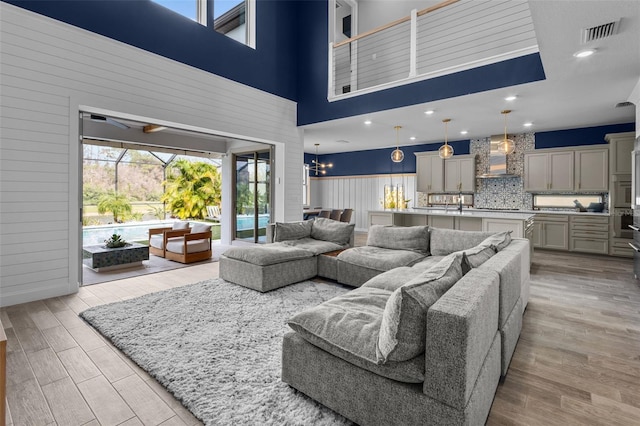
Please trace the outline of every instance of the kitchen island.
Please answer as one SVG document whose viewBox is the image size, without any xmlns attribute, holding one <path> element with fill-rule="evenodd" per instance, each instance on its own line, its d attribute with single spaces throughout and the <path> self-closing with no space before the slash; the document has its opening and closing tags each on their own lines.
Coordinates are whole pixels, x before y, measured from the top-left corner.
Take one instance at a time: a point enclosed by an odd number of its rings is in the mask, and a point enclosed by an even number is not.
<svg viewBox="0 0 640 426">
<path fill-rule="evenodd" d="M 455 229 L 471 231 L 484 231 L 489 232 L 512 231 L 512 236 L 518 238 L 532 238 L 534 213 L 513 211 L 508 212 L 466 208 L 460 212 L 454 208 L 414 208 L 401 210 L 372 210 L 368 212 L 368 226 L 375 225 L 387 225 L 406 226 L 427 225 L 437 228 Z"/>
</svg>

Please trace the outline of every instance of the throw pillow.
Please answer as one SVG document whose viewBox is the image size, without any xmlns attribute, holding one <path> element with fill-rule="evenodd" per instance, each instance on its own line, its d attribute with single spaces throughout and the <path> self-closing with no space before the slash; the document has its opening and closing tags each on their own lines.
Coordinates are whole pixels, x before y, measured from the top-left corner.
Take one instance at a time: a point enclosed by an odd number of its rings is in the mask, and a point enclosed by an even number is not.
<svg viewBox="0 0 640 426">
<path fill-rule="evenodd" d="M 490 236 L 481 242 L 479 245 L 486 246 L 493 246 L 498 253 L 500 251 L 511 243 L 511 231 L 502 231 L 504 232 L 499 232 Z"/>
<path fill-rule="evenodd" d="M 414 226 L 408 227 L 392 226 L 374 225 L 370 227 L 367 240 L 367 246 L 373 246 L 383 248 L 399 250 L 408 250 L 423 253 L 428 253 L 429 249 L 429 230 L 428 226 Z"/>
<path fill-rule="evenodd" d="M 482 244 L 471 249 L 463 251 L 464 256 L 463 265 L 466 263 L 469 268 L 477 268 L 492 257 L 496 252 L 493 245 L 487 246 Z"/>
<path fill-rule="evenodd" d="M 177 221 L 179 222 L 174 222 L 172 228 L 174 230 L 180 230 L 189 229 L 189 222 L 181 221 Z"/>
<path fill-rule="evenodd" d="M 279 242 L 291 240 L 296 240 L 310 237 L 313 221 L 308 219 L 307 221 L 291 222 L 287 223 L 275 222 L 274 242 Z"/>
<path fill-rule="evenodd" d="M 356 223 L 352 224 L 346 223 L 324 218 L 317 218 L 312 221 L 311 237 L 318 240 L 328 241 L 343 245 L 347 245 L 350 241 Z"/>
<path fill-rule="evenodd" d="M 382 364 L 391 361 L 405 361 L 425 352 L 427 310 L 463 276 L 462 265 L 463 253 L 453 253 L 443 259 L 437 264 L 397 289 L 393 292 L 386 303 L 376 347 L 377 362 Z"/>
<path fill-rule="evenodd" d="M 211 225 L 203 224 L 199 223 L 195 223 L 191 229 L 190 233 L 194 234 L 199 233 L 210 232 L 211 230 Z"/>
<path fill-rule="evenodd" d="M 473 248 L 487 238 L 495 234 L 491 232 L 465 231 L 429 227 L 430 239 L 430 251 L 433 256 L 445 256 L 452 253 Z"/>
</svg>

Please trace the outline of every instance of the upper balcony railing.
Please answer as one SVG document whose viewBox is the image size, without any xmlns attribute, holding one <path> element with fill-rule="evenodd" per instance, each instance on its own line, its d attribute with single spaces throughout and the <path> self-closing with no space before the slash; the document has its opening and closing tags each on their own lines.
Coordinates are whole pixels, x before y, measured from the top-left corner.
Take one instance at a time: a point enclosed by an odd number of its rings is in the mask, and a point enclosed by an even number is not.
<svg viewBox="0 0 640 426">
<path fill-rule="evenodd" d="M 528 4 L 525 0 L 507 1 L 483 0 L 447 0 L 422 10 L 412 10 L 410 15 L 342 41 L 329 44 L 329 71 L 328 100 L 337 100 L 460 71 L 536 52 L 538 48 Z"/>
</svg>

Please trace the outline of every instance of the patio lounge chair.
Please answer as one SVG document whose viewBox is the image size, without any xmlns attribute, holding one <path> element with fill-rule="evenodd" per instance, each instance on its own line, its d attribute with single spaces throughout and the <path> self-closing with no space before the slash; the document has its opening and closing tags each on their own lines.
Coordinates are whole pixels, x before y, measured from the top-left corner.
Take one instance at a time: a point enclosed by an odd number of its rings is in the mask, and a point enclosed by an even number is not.
<svg viewBox="0 0 640 426">
<path fill-rule="evenodd" d="M 206 218 L 205 219 L 219 222 L 221 218 L 221 214 L 220 209 L 218 206 L 206 206 L 207 214 Z"/>
<path fill-rule="evenodd" d="M 176 238 L 165 238 L 165 258 L 171 260 L 183 263 L 190 263 L 210 259 L 212 255 L 211 242 L 212 233 L 211 232 L 211 225 L 196 223 L 191 227 L 190 232 Z M 164 234 L 170 236 L 171 231 Z"/>
<path fill-rule="evenodd" d="M 189 225 L 189 222 L 175 222 L 172 227 L 154 228 L 149 229 L 148 242 L 150 254 L 161 257 L 165 257 L 165 248 L 168 240 L 172 238 L 178 238 L 186 234 L 191 232 Z"/>
</svg>

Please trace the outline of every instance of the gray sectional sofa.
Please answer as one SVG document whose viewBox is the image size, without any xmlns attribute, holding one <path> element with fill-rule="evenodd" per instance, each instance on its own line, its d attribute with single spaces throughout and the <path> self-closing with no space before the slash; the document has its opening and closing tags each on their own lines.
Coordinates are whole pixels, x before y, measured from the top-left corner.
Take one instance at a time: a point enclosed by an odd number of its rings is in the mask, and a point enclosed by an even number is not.
<svg viewBox="0 0 640 426">
<path fill-rule="evenodd" d="M 292 331 L 284 336 L 281 380 L 360 425 L 459 424 L 485 424 L 500 377 L 505 376 L 522 328 L 522 315 L 528 299 L 530 253 L 528 239 L 512 239 L 508 233 L 469 232 L 425 227 L 393 227 L 371 226 L 366 246 L 345 249 L 333 258 L 332 279 L 358 288 L 298 314 L 289 320 Z M 300 243 L 288 243 L 298 249 L 311 243 L 303 236 Z M 277 225 L 270 230 L 278 239 Z M 317 251 L 313 256 L 319 258 L 324 255 Z"/>
</svg>

